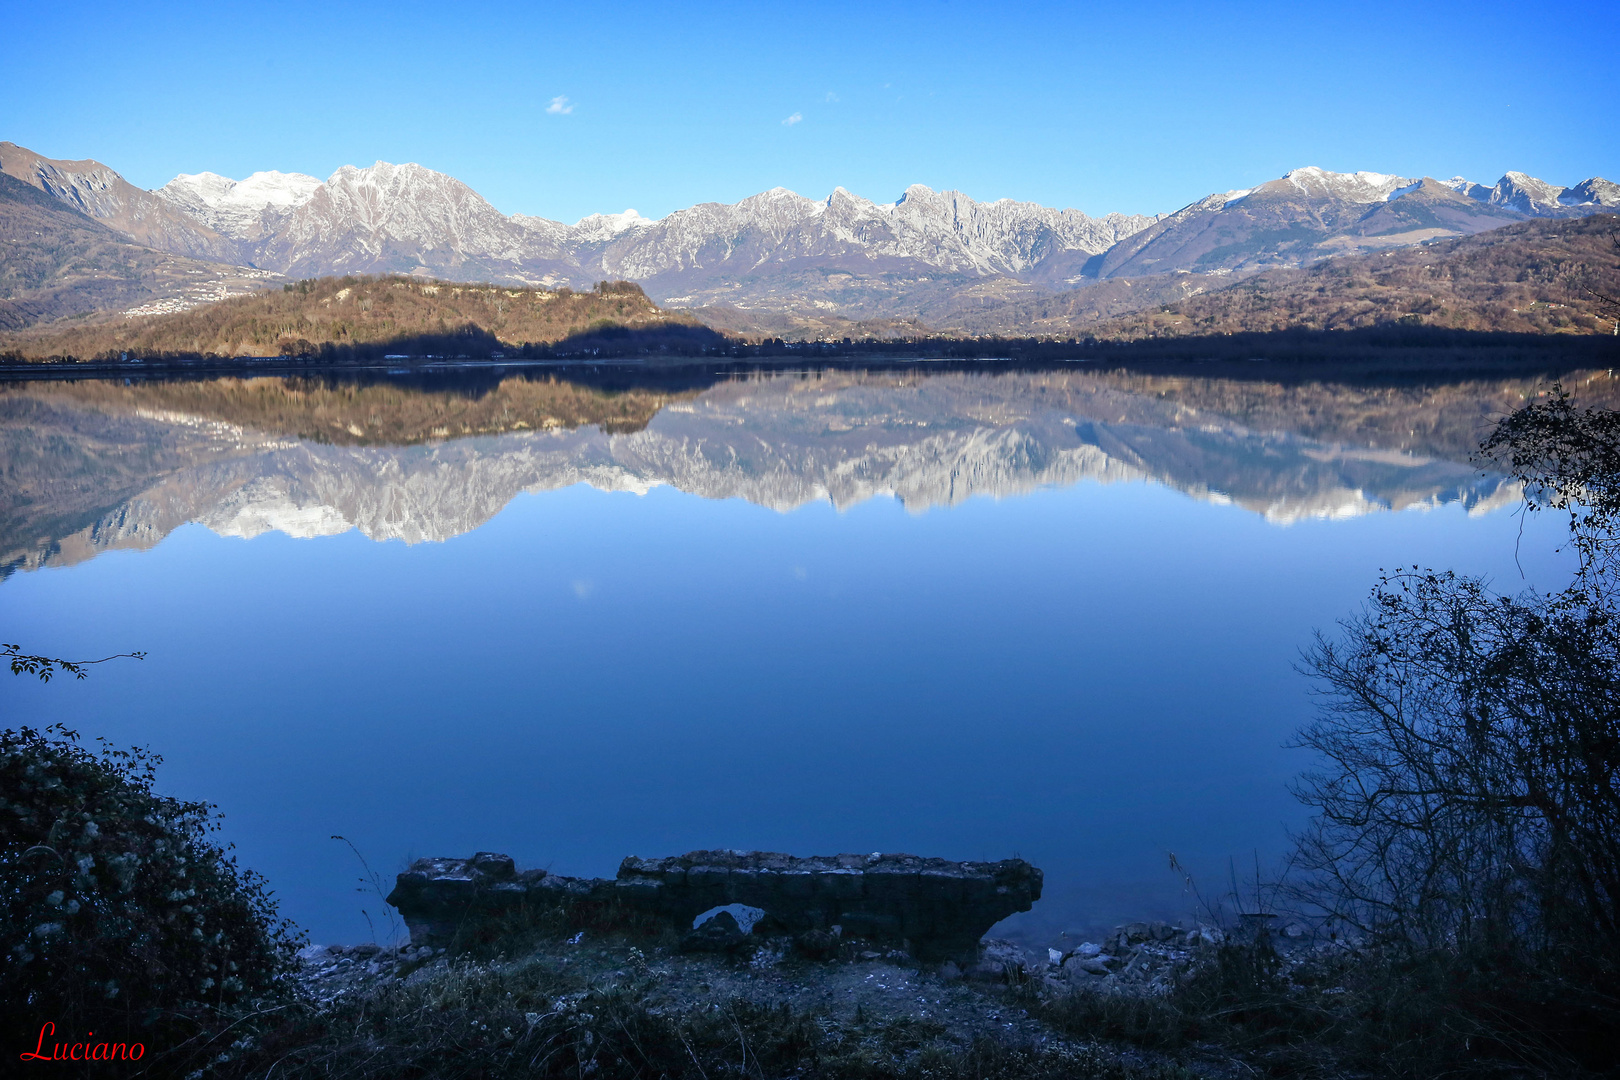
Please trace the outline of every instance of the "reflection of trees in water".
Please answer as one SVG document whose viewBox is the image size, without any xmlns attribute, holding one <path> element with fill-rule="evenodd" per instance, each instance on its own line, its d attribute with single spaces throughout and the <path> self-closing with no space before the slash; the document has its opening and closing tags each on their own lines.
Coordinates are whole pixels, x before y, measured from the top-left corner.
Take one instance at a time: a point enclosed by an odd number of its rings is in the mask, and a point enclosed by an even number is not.
<svg viewBox="0 0 1620 1080">
<path fill-rule="evenodd" d="M 365 379 L 274 378 L 153 381 L 130 386 L 108 381 L 87 381 L 53 388 L 49 397 L 108 411 L 157 411 L 205 418 L 263 432 L 341 445 L 407 445 L 429 440 L 521 430 L 598 426 L 610 432 L 640 431 L 665 404 L 693 393 L 673 380 L 665 386 L 604 386 L 581 381 L 456 373 L 445 378 Z"/>
</svg>

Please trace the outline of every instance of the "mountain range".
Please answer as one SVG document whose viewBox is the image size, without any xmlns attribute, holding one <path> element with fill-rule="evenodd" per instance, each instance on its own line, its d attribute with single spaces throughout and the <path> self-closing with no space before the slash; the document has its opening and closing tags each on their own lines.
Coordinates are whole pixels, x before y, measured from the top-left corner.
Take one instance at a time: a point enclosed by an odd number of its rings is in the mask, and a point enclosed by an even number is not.
<svg viewBox="0 0 1620 1080">
<path fill-rule="evenodd" d="M 1524 220 L 1481 233 L 1359 255 L 1350 255 L 1221 278 L 1181 273 L 1113 281 L 987 310 L 964 319 L 963 329 L 980 334 L 1068 335 L 1080 326 L 1097 339 L 1113 341 L 1267 333 L 1280 330 L 1339 331 L 1394 325 L 1514 334 L 1613 334 L 1616 317 L 1593 294 L 1620 296 L 1620 252 L 1615 243 L 1620 224 L 1612 214 Z"/>
<path fill-rule="evenodd" d="M 297 173 L 259 172 L 239 181 L 210 173 L 182 174 L 155 191 L 143 191 L 100 162 L 54 160 L 8 142 L 0 142 L 0 170 L 139 245 L 170 254 L 301 278 L 350 273 L 408 273 L 442 280 L 581 287 L 606 279 L 636 280 L 661 305 L 709 311 L 715 323 L 747 326 L 820 319 L 915 319 L 942 330 L 961 326 L 987 309 L 1097 285 L 1191 273 L 1218 279 L 1485 231 L 1528 218 L 1574 217 L 1620 210 L 1620 186 L 1596 176 L 1565 188 L 1511 171 L 1490 187 L 1458 177 L 1447 180 L 1302 168 L 1255 187 L 1209 195 L 1165 216 L 1084 213 L 1004 199 L 983 204 L 957 192 L 912 185 L 894 202 L 876 203 L 839 188 L 820 201 L 778 187 L 733 204 L 705 203 L 653 220 L 630 211 L 589 216 L 571 225 L 538 217 L 503 214 L 460 180 L 415 164 L 341 167 L 325 180 Z"/>
</svg>

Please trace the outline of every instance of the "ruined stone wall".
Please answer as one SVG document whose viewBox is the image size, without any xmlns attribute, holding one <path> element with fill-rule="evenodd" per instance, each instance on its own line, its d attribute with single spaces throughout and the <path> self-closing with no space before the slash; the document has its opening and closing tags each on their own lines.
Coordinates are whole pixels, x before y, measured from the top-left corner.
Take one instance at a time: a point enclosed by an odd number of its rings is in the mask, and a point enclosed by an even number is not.
<svg viewBox="0 0 1620 1080">
<path fill-rule="evenodd" d="M 557 877 L 540 870 L 518 872 L 508 856 L 480 852 L 471 859 L 421 859 L 401 875 L 389 899 L 401 912 L 415 943 L 444 946 L 516 913 L 548 911 L 600 913 L 609 907 L 687 932 L 697 915 L 733 903 L 761 909 L 765 914 L 752 929 L 756 935 L 837 936 L 908 949 L 922 960 L 976 959 L 979 940 L 992 925 L 1011 914 L 1028 910 L 1041 895 L 1042 872 L 1022 860 L 961 862 L 899 854 L 843 855 L 800 858 L 774 852 L 700 851 L 661 859 L 625 858 L 614 880 Z"/>
</svg>

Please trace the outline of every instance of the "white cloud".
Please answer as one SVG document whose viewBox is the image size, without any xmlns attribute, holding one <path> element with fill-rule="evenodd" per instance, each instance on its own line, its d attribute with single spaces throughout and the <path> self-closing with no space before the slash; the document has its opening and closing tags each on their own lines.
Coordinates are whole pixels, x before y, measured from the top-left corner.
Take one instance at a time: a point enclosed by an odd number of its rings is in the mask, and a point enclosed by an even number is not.
<svg viewBox="0 0 1620 1080">
<path fill-rule="evenodd" d="M 553 97 L 545 110 L 546 114 L 557 115 L 565 115 L 573 112 L 574 106 L 566 95 Z"/>
<path fill-rule="evenodd" d="M 825 98 L 826 102 L 831 103 L 836 103 L 841 100 L 838 94 L 832 91 L 827 91 Z"/>
<path fill-rule="evenodd" d="M 802 113 L 796 112 L 781 121 L 784 126 L 792 126 L 800 123 L 803 119 Z"/>
</svg>

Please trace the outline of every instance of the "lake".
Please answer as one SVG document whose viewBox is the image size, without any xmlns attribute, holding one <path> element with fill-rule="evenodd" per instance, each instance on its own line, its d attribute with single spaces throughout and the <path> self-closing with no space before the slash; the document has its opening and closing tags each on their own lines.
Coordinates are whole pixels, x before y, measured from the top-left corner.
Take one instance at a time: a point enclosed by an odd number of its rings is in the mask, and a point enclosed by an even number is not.
<svg viewBox="0 0 1620 1080">
<path fill-rule="evenodd" d="M 162 753 L 161 791 L 217 803 L 241 861 L 268 876 L 288 913 L 322 943 L 384 938 L 389 920 L 339 833 L 388 881 L 414 857 L 496 850 L 559 873 L 611 876 L 623 856 L 746 847 L 806 854 L 892 850 L 970 860 L 1022 856 L 1046 871 L 1046 898 L 1002 930 L 1032 940 L 1192 909 L 1172 852 L 1209 900 L 1274 862 L 1301 816 L 1287 783 L 1309 760 L 1284 745 L 1313 709 L 1298 651 L 1357 607 L 1384 568 L 1418 564 L 1487 574 L 1506 591 L 1561 580 L 1556 521 L 1520 513 L 1521 491 L 1468 457 L 1491 421 L 1545 387 L 1541 378 L 1343 383 L 1082 370 L 961 370 L 912 365 L 887 370 L 759 372 L 480 369 L 362 377 L 7 383 L 0 388 L 0 634 L 28 650 L 77 658 L 144 649 L 147 659 L 101 665 L 87 681 L 0 682 L 6 724 L 53 722 Z M 1565 379 L 1613 398 L 1613 380 L 1579 373 Z"/>
</svg>

